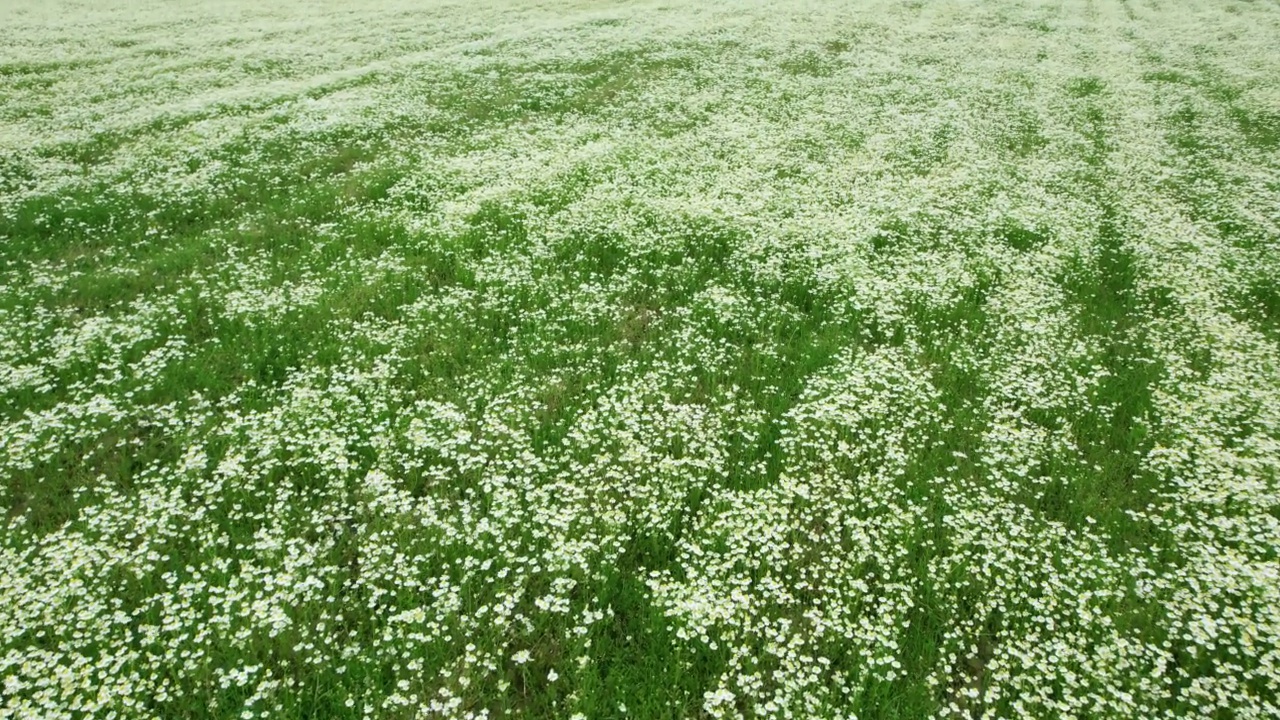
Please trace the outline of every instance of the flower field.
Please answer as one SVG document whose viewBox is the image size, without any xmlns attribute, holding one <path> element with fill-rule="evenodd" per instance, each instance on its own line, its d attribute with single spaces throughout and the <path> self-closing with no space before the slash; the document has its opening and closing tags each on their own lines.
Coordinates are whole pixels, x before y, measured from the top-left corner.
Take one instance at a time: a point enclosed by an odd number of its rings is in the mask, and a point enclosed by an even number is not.
<svg viewBox="0 0 1280 720">
<path fill-rule="evenodd" d="M 561 0 L 6 1 L 0 16 L 0 718 L 1274 718 L 1280 716 L 1280 4 L 1272 0 Z"/>
</svg>

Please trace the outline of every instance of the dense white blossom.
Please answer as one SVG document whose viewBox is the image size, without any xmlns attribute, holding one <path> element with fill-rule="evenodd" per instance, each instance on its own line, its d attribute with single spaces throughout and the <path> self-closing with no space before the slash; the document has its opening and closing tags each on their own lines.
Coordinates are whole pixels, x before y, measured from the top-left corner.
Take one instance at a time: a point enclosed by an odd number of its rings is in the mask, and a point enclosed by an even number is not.
<svg viewBox="0 0 1280 720">
<path fill-rule="evenodd" d="M 267 717 L 1155 718 L 1280 716 L 1280 78 L 1280 5 L 1242 0 L 733 1 L 311 0 L 197 2 L 10 0 L 0 5 L 0 689 L 0 718 Z"/>
</svg>

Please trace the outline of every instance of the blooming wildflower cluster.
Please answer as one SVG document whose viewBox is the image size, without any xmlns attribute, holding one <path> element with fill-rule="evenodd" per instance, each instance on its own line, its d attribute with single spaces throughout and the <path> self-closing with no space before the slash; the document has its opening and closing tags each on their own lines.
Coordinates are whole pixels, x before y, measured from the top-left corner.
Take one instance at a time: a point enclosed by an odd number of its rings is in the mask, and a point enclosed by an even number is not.
<svg viewBox="0 0 1280 720">
<path fill-rule="evenodd" d="M 1096 0 L 717 2 L 307 0 L 141 3 L 10 0 L 0 13 L 0 683 L 0 718 L 269 717 L 1263 718 L 1280 716 L 1280 215 L 1280 6 L 1269 2 Z"/>
</svg>

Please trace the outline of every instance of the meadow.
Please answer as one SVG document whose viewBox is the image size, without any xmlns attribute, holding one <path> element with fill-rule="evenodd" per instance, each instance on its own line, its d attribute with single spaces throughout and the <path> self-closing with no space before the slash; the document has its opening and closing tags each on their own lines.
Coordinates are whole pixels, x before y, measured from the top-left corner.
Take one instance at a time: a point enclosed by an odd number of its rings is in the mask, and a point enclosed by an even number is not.
<svg viewBox="0 0 1280 720">
<path fill-rule="evenodd" d="M 832 718 L 1280 718 L 1280 4 L 1272 0 L 556 0 L 3 1 L 0 20 L 0 718 Z"/>
</svg>

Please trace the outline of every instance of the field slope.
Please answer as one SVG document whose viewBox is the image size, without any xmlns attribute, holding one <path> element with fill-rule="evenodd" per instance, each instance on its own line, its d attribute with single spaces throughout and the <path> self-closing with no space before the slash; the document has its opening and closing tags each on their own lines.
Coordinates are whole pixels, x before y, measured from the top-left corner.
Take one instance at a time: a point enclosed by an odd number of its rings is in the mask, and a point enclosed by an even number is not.
<svg viewBox="0 0 1280 720">
<path fill-rule="evenodd" d="M 128 1 L 6 0 L 0 17 L 0 718 L 1276 718 L 1280 713 L 1280 7 L 1274 0 L 822 0 Z"/>
</svg>

